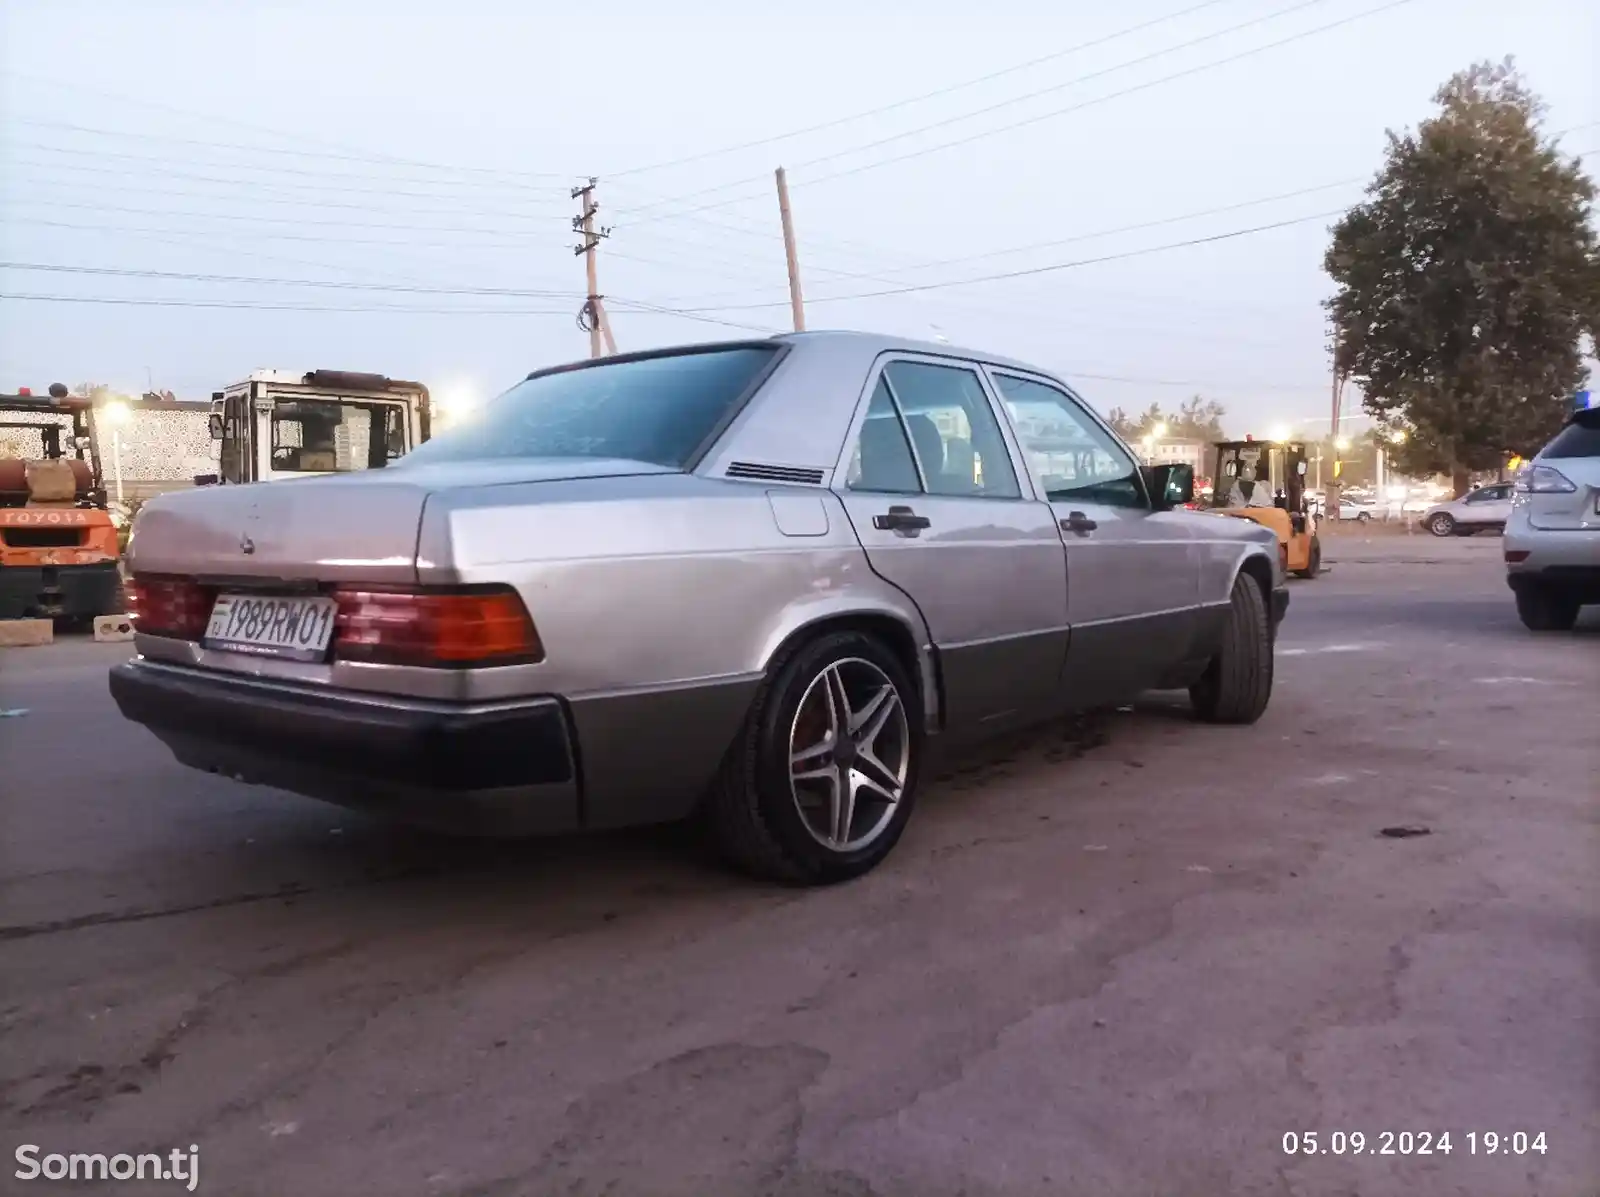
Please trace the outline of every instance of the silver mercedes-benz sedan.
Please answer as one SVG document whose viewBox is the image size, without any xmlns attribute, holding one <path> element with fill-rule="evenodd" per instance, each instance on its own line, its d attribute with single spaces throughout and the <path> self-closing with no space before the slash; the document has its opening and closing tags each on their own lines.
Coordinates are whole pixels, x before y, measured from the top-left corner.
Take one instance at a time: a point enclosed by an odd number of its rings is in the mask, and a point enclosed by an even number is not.
<svg viewBox="0 0 1600 1197">
<path fill-rule="evenodd" d="M 110 676 L 116 703 L 193 767 L 443 828 L 489 835 L 607 828 L 699 816 L 735 863 L 779 882 L 820 883 L 859 875 L 886 857 L 905 828 L 929 755 L 1068 711 L 1123 703 L 1146 689 L 1187 688 L 1203 720 L 1252 723 L 1270 699 L 1276 629 L 1288 602 L 1275 534 L 1253 523 L 1178 509 L 1193 495 L 1188 466 L 1144 466 L 1073 390 L 1046 372 L 995 356 L 865 334 L 824 332 L 630 354 L 540 371 L 384 471 L 167 494 L 142 508 L 130 545 L 138 655 Z"/>
</svg>

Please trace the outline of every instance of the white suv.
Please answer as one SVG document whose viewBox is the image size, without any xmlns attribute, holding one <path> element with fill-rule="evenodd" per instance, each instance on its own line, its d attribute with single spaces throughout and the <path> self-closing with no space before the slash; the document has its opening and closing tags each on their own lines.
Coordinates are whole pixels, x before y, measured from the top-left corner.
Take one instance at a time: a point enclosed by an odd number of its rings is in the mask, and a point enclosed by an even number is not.
<svg viewBox="0 0 1600 1197">
<path fill-rule="evenodd" d="M 1519 616 L 1528 628 L 1537 631 L 1572 629 L 1583 604 L 1600 604 L 1600 396 L 1588 391 L 1579 394 L 1577 408 L 1561 431 L 1523 468 L 1516 481 L 1514 503 L 1502 537 L 1508 582 L 1515 595 Z"/>
</svg>

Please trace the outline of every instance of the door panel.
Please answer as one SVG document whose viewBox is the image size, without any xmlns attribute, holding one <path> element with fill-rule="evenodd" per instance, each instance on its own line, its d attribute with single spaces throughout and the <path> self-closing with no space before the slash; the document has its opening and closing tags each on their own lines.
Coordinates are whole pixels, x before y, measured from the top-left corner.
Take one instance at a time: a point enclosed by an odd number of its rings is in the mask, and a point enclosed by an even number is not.
<svg viewBox="0 0 1600 1197">
<path fill-rule="evenodd" d="M 1067 607 L 1070 639 L 1060 687 L 1064 702 L 1079 708 L 1123 700 L 1154 685 L 1190 653 L 1199 599 L 1199 554 L 1187 519 L 1151 509 L 1136 460 L 1074 397 L 1054 384 L 1005 371 L 991 371 L 1035 477 L 1061 527 L 1068 578 Z"/>
<path fill-rule="evenodd" d="M 945 697 L 946 728 L 957 738 L 977 736 L 1025 721 L 1054 697 L 1066 647 L 1066 573 L 1055 518 L 1047 504 L 1018 497 L 1021 490 L 998 428 L 987 392 L 975 370 L 939 363 L 926 367 L 954 377 L 901 371 L 909 412 L 900 403 L 893 385 L 895 358 L 876 382 L 846 467 L 841 499 L 875 572 L 905 592 L 922 612 L 938 655 Z M 968 493 L 926 493 L 930 482 L 944 490 Z"/>
</svg>

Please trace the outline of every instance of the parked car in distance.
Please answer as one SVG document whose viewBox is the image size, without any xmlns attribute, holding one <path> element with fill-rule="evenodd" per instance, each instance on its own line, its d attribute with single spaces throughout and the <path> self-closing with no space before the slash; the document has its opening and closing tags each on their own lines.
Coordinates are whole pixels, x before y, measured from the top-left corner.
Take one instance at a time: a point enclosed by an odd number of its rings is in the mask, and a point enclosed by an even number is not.
<svg viewBox="0 0 1600 1197">
<path fill-rule="evenodd" d="M 1511 515 L 1504 530 L 1503 550 L 1508 582 L 1515 595 L 1518 614 L 1525 626 L 1534 631 L 1571 630 L 1583 605 L 1600 604 L 1600 404 L 1592 392 L 1580 392 L 1574 413 L 1560 432 L 1518 473 Z"/>
<path fill-rule="evenodd" d="M 1190 466 L 1146 466 L 1061 380 L 1018 361 L 861 333 L 810 333 L 631 354 L 539 371 L 384 470 L 162 495 L 141 510 L 130 549 L 139 655 L 110 674 L 115 701 L 193 767 L 452 830 L 527 835 L 702 817 L 728 857 L 755 875 L 807 885 L 859 875 L 886 857 L 906 826 L 930 754 L 1075 709 L 1120 704 L 1148 688 L 1186 688 L 1201 720 L 1249 724 L 1263 713 L 1272 690 L 1275 629 L 1289 601 L 1275 535 L 1255 523 L 1178 510 L 1193 495 Z"/>
<path fill-rule="evenodd" d="M 1384 514 L 1384 510 L 1373 500 L 1341 495 L 1339 511 L 1339 517 L 1341 521 L 1367 522 Z"/>
<path fill-rule="evenodd" d="M 1477 487 L 1459 498 L 1435 504 L 1424 511 L 1420 523 L 1435 536 L 1469 535 L 1483 530 L 1503 528 L 1511 514 L 1513 483 L 1503 482 Z"/>
</svg>

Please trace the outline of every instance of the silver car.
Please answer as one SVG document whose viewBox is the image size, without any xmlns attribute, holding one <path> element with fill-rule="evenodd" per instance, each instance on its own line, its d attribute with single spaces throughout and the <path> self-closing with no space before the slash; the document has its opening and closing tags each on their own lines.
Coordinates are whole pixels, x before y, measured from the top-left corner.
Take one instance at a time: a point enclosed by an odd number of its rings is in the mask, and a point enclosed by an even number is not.
<svg viewBox="0 0 1600 1197">
<path fill-rule="evenodd" d="M 540 371 L 384 471 L 163 495 L 142 508 L 129 551 L 137 603 L 137 657 L 112 671 L 111 691 L 125 716 L 148 726 L 189 766 L 454 830 L 493 834 L 561 832 L 702 817 L 730 858 L 758 876 L 814 884 L 861 874 L 886 856 L 904 829 L 930 755 L 1074 709 L 1119 704 L 1150 688 L 1188 688 L 1201 719 L 1246 724 L 1261 716 L 1272 690 L 1275 631 L 1288 603 L 1276 535 L 1254 523 L 1176 510 L 1193 495 L 1189 466 L 1144 466 L 1073 390 L 1047 373 L 1004 358 L 858 333 L 813 333 L 627 355 Z"/>
<path fill-rule="evenodd" d="M 1420 522 L 1436 536 L 1471 535 L 1477 531 L 1502 529 L 1512 513 L 1513 482 L 1502 482 L 1477 487 L 1458 498 L 1434 505 L 1425 511 Z"/>
<path fill-rule="evenodd" d="M 1508 582 L 1515 595 L 1518 613 L 1525 626 L 1534 631 L 1562 631 L 1574 627 L 1582 605 L 1600 604 L 1600 405 L 1589 392 L 1582 392 L 1570 421 L 1521 471 L 1515 484 L 1516 498 L 1502 539 Z"/>
</svg>

